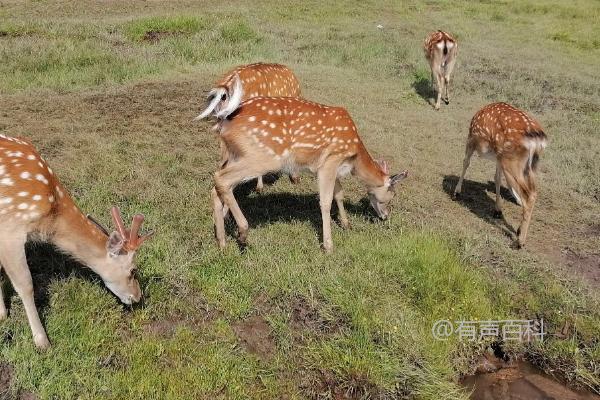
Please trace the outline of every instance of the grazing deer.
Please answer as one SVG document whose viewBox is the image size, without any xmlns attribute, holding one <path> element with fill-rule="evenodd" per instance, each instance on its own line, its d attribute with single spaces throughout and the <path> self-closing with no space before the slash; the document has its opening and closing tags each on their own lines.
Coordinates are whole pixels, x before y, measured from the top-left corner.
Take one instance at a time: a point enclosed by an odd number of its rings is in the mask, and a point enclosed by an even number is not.
<svg viewBox="0 0 600 400">
<path fill-rule="evenodd" d="M 28 238 L 52 243 L 90 268 L 100 276 L 108 288 L 125 304 L 131 304 L 140 300 L 142 294 L 135 273 L 134 256 L 140 246 L 151 234 L 139 236 L 139 231 L 144 218 L 142 214 L 134 216 L 131 230 L 126 229 L 117 208 L 112 207 L 112 216 L 118 230 L 110 233 L 90 217 L 86 217 L 80 210 L 44 160 L 28 140 L 0 135 L 0 270 L 4 270 L 16 291 L 22 299 L 36 346 L 41 349 L 48 348 L 49 342 L 35 306 L 32 280 L 25 254 L 25 244 Z M 0 284 L 0 320 L 7 316 Z"/>
<path fill-rule="evenodd" d="M 534 205 L 537 197 L 535 178 L 536 169 L 540 155 L 546 146 L 547 138 L 539 123 L 522 111 L 506 103 L 494 103 L 486 106 L 476 113 L 471 122 L 467 141 L 462 173 L 454 192 L 456 198 L 462 191 L 463 180 L 474 150 L 481 156 L 492 158 L 496 161 L 495 187 L 496 191 L 495 217 L 502 218 L 500 188 L 503 174 L 518 204 L 522 206 L 523 211 L 522 218 L 517 234 L 517 247 L 522 247 L 525 243 Z"/>
<path fill-rule="evenodd" d="M 221 248 L 225 246 L 224 214 L 230 209 L 238 227 L 240 243 L 245 243 L 249 226 L 233 194 L 233 188 L 239 183 L 270 172 L 285 171 L 309 170 L 317 175 L 323 227 L 323 247 L 328 252 L 333 249 L 330 212 L 332 201 L 336 200 L 341 226 L 346 228 L 350 225 L 343 205 L 343 194 L 340 178 L 350 173 L 354 174 L 367 186 L 370 202 L 380 218 L 385 219 L 390 215 L 387 206 L 394 196 L 396 185 L 407 176 L 408 172 L 390 176 L 386 163 L 373 160 L 359 137 L 355 126 L 347 111 L 342 108 L 326 106 L 296 98 L 270 97 L 256 97 L 245 102 L 238 108 L 238 104 L 229 104 L 233 114 L 225 115 L 218 125 L 221 140 L 228 155 L 225 166 L 214 174 L 215 186 L 211 191 L 216 237 Z"/>
<path fill-rule="evenodd" d="M 431 71 L 432 85 L 437 86 L 437 97 L 435 109 L 439 110 L 442 97 L 442 92 L 444 92 L 444 100 L 447 105 L 450 100 L 449 91 L 450 77 L 455 64 L 458 48 L 456 40 L 448 33 L 440 30 L 428 35 L 425 41 L 424 46 L 425 55 L 430 65 Z"/>
<path fill-rule="evenodd" d="M 251 64 L 239 66 L 225 75 L 209 93 L 207 98 L 208 106 L 195 120 L 199 120 L 211 115 L 220 119 L 234 111 L 230 106 L 250 99 L 254 97 L 301 97 L 300 85 L 298 80 L 290 68 L 280 64 L 262 63 Z M 297 183 L 299 179 L 297 171 L 291 171 L 290 179 L 293 183 Z M 264 186 L 262 176 L 259 175 L 256 190 L 261 192 Z M 221 145 L 221 165 L 225 165 L 227 153 Z M 233 96 L 240 96 L 239 100 Z"/>
</svg>

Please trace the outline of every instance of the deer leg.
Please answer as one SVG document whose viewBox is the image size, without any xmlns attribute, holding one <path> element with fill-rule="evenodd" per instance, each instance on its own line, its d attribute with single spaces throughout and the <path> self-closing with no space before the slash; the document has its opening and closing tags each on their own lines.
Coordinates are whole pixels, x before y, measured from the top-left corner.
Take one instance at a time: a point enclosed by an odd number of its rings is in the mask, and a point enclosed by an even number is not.
<svg viewBox="0 0 600 400">
<path fill-rule="evenodd" d="M 443 85 L 444 80 L 442 74 L 440 65 L 436 63 L 438 65 L 435 65 L 433 70 L 434 72 L 435 77 L 437 86 L 437 99 L 435 105 L 435 110 L 439 110 L 441 104 L 441 100 L 442 92 L 444 88 L 444 83 Z"/>
<path fill-rule="evenodd" d="M 50 345 L 45 331 L 40 320 L 39 315 L 34 300 L 34 293 L 32 279 L 26 259 L 25 249 L 26 235 L 25 234 L 3 239 L 0 243 L 0 262 L 3 266 L 15 290 L 22 300 L 31 329 L 35 345 L 40 349 L 47 349 Z"/>
<path fill-rule="evenodd" d="M 0 264 L 0 320 L 2 320 L 6 318 L 8 314 L 5 306 L 3 293 L 2 288 L 1 274 L 2 268 L 2 264 Z"/>
<path fill-rule="evenodd" d="M 323 231 L 323 249 L 328 253 L 333 250 L 333 242 L 331 236 L 331 217 L 330 212 L 333 199 L 337 171 L 337 167 L 331 163 L 322 166 L 318 171 L 317 175 L 318 179 L 320 205 L 322 217 Z"/>
<path fill-rule="evenodd" d="M 528 185 L 523 176 L 524 165 L 522 163 L 514 164 L 516 163 L 508 163 L 503 164 L 503 168 L 507 182 L 511 189 L 515 191 L 517 195 L 521 200 L 523 213 L 521 222 L 517 232 L 517 247 L 520 248 L 524 246 L 531 217 L 533 207 L 536 197 L 535 188 Z"/>
<path fill-rule="evenodd" d="M 450 79 L 456 60 L 456 58 L 454 54 L 448 56 L 449 59 L 446 64 L 444 71 L 445 94 L 445 100 L 444 100 L 447 105 L 450 101 L 449 90 Z"/>
<path fill-rule="evenodd" d="M 211 197 L 213 209 L 213 218 L 216 238 L 219 246 L 222 250 L 226 244 L 225 236 L 224 217 L 225 217 L 223 204 L 219 196 L 215 187 L 211 188 Z"/>
<path fill-rule="evenodd" d="M 465 175 L 468 168 L 470 164 L 470 160 L 474 152 L 474 148 L 469 141 L 466 146 L 465 157 L 463 163 L 463 167 L 462 172 L 456 187 L 455 188 L 453 197 L 458 198 L 460 193 L 462 193 L 462 187 Z"/>
<path fill-rule="evenodd" d="M 347 215 L 346 211 L 343 204 L 344 194 L 340 181 L 337 179 L 335 179 L 334 193 L 333 195 L 337 205 L 339 216 L 340 223 L 343 228 L 346 229 L 350 228 L 350 226 Z"/>
<path fill-rule="evenodd" d="M 260 193 L 261 192 L 263 192 L 264 186 L 263 179 L 262 175 L 257 178 L 257 180 L 256 191 Z"/>
<path fill-rule="evenodd" d="M 501 198 L 500 189 L 501 191 L 502 172 L 502 168 L 500 162 L 497 162 L 495 177 L 495 182 L 496 198 L 495 207 L 494 218 L 502 218 Z"/>
</svg>

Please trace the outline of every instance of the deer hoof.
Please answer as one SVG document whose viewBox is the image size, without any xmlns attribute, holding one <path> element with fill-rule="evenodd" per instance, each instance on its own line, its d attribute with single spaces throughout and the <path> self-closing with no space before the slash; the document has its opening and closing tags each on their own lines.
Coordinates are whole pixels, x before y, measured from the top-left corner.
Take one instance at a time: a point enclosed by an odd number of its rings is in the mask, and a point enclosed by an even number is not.
<svg viewBox="0 0 600 400">
<path fill-rule="evenodd" d="M 34 342 L 36 346 L 39 350 L 44 351 L 50 348 L 50 343 L 46 335 L 44 334 L 39 334 L 34 336 Z"/>
<path fill-rule="evenodd" d="M 460 200 L 462 198 L 462 194 L 459 192 L 453 192 L 452 197 L 453 200 Z"/>
<path fill-rule="evenodd" d="M 300 180 L 299 176 L 295 176 L 291 175 L 289 177 L 291 183 L 293 184 L 297 184 L 301 181 Z"/>
<path fill-rule="evenodd" d="M 443 100 L 446 105 L 448 105 L 450 102 L 449 98 L 447 98 Z"/>
<path fill-rule="evenodd" d="M 329 243 L 325 242 L 327 243 L 323 243 L 322 247 L 324 252 L 327 254 L 328 254 L 332 253 L 333 249 L 333 245 L 330 241 Z"/>
<path fill-rule="evenodd" d="M 6 309 L 2 309 L 4 310 L 0 310 L 0 321 L 6 319 L 8 317 L 8 313 L 7 313 Z M 3 301 L 1 298 L 0 301 Z"/>
<path fill-rule="evenodd" d="M 503 216 L 503 215 L 502 211 L 496 210 L 495 210 L 493 214 L 493 218 L 497 219 L 501 219 Z"/>
</svg>

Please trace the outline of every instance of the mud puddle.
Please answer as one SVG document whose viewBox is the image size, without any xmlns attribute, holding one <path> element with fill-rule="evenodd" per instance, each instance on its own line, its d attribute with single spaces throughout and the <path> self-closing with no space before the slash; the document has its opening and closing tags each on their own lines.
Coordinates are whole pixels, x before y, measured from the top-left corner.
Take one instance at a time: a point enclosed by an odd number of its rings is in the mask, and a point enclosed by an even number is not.
<svg viewBox="0 0 600 400">
<path fill-rule="evenodd" d="M 472 376 L 465 377 L 461 383 L 472 392 L 470 399 L 475 400 L 600 400 L 600 396 L 587 392 L 576 391 L 557 381 L 542 372 L 527 362 L 523 361 L 500 364 L 493 360 L 488 359 L 481 363 L 484 367 L 477 370 L 482 371 Z"/>
</svg>

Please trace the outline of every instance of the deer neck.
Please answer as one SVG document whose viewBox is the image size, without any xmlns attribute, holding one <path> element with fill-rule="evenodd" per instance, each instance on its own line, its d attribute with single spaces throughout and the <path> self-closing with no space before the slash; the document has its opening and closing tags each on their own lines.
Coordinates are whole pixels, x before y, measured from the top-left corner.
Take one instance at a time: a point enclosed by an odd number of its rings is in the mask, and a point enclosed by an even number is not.
<svg viewBox="0 0 600 400">
<path fill-rule="evenodd" d="M 364 146 L 361 143 L 360 149 L 357 154 L 354 164 L 354 175 L 368 187 L 377 187 L 384 186 L 387 177 L 379 165 L 370 155 Z"/>
<path fill-rule="evenodd" d="M 57 203 L 57 216 L 54 222 L 53 231 L 51 240 L 58 248 L 72 256 L 96 272 L 97 272 L 107 255 L 106 246 L 108 237 L 98 227 L 87 218 L 75 204 L 68 194 L 64 191 L 63 198 Z"/>
</svg>

